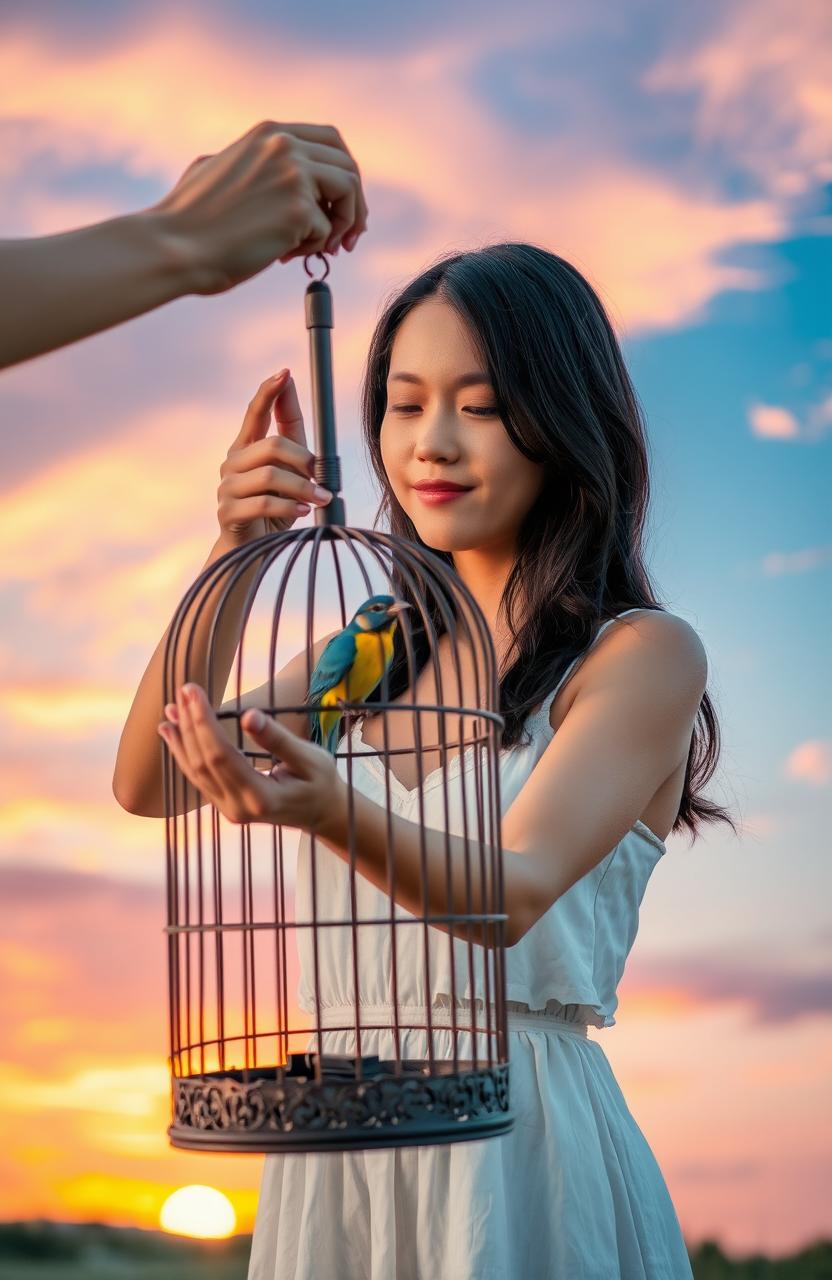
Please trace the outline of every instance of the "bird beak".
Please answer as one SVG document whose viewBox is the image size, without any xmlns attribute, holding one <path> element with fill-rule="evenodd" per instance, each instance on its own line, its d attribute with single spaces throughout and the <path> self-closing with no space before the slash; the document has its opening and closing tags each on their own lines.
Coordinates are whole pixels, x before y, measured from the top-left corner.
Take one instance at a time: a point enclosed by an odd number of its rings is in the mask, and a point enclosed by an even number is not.
<svg viewBox="0 0 832 1280">
<path fill-rule="evenodd" d="M 387 614 L 401 614 L 406 609 L 410 609 L 414 606 L 406 602 L 398 601 L 388 607 Z"/>
</svg>

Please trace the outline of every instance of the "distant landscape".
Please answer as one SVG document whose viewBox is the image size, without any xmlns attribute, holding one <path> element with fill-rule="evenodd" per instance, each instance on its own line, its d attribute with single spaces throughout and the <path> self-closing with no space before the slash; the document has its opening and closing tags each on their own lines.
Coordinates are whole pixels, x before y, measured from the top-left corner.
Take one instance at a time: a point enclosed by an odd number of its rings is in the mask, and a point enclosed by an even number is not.
<svg viewBox="0 0 832 1280">
<path fill-rule="evenodd" d="M 225 1240 L 193 1240 L 156 1232 L 91 1223 L 78 1224 L 35 1220 L 0 1224 L 0 1272 L 5 1280 L 112 1280 L 116 1275 L 119 1280 L 245 1280 L 251 1244 L 251 1234 L 232 1236 Z M 832 1280 L 832 1241 L 823 1240 L 789 1257 L 772 1260 L 758 1254 L 736 1259 L 726 1257 L 716 1242 L 704 1242 L 690 1254 L 695 1280 L 811 1280 Z"/>
</svg>

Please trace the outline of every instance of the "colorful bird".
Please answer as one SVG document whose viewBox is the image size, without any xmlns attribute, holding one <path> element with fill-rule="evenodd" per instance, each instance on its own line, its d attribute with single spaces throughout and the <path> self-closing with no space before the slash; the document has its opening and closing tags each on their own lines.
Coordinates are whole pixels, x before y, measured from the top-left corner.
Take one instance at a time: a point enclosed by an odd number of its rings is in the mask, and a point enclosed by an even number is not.
<svg viewBox="0 0 832 1280">
<path fill-rule="evenodd" d="M 363 701 L 380 683 L 392 660 L 395 627 L 402 611 L 413 606 L 390 595 L 380 594 L 368 598 L 355 613 L 349 624 L 328 642 L 321 654 L 312 674 L 306 699 L 307 703 L 321 703 L 329 709 L 313 713 L 311 739 L 335 755 L 342 712 L 337 707 L 337 700 Z"/>
</svg>

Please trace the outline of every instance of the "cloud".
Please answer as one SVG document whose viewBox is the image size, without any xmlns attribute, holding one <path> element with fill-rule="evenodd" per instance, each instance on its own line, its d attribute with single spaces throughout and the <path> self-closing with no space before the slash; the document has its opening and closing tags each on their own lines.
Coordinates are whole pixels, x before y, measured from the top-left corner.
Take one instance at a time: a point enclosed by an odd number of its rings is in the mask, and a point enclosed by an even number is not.
<svg viewBox="0 0 832 1280">
<path fill-rule="evenodd" d="M 771 576 L 808 572 L 826 565 L 832 558 L 832 545 L 806 548 L 792 552 L 772 552 L 765 556 L 762 563 L 764 574 Z"/>
<path fill-rule="evenodd" d="M 827 786 L 832 780 L 832 740 L 815 740 L 802 743 L 790 753 L 785 763 L 784 770 L 786 776 L 794 780 L 804 782 L 814 786 Z"/>
<path fill-rule="evenodd" d="M 710 11 L 718 15 L 712 27 L 696 38 L 685 28 L 685 47 L 662 51 L 643 79 L 644 87 L 655 92 L 697 95 L 693 121 L 697 146 L 730 155 L 733 165 L 757 179 L 768 191 L 789 199 L 832 180 L 832 96 L 829 89 L 829 10 L 825 0 L 806 0 L 796 7 L 787 0 L 746 0 L 738 4 Z"/>
<path fill-rule="evenodd" d="M 805 1018 L 832 1016 L 832 985 L 828 979 L 829 964 L 825 963 L 816 970 L 791 971 L 788 962 L 774 963 L 724 950 L 721 954 L 711 950 L 704 952 L 690 952 L 657 958 L 634 955 L 628 966 L 626 979 L 622 981 L 622 1007 L 629 998 L 630 983 L 637 1001 L 641 992 L 651 992 L 657 1001 L 667 992 L 670 1010 L 675 1002 L 682 1015 L 696 1016 L 696 1012 L 725 1004 L 741 1004 L 752 1027 L 761 1028 L 791 1024 Z"/>
<path fill-rule="evenodd" d="M 763 272 L 720 261 L 722 251 L 731 245 L 767 243 L 783 234 L 786 225 L 775 200 L 725 198 L 715 190 L 679 178 L 670 166 L 644 162 L 611 143 L 603 120 L 580 117 L 568 130 L 554 121 L 529 145 L 496 100 L 485 105 L 471 88 L 472 77 L 490 58 L 509 59 L 558 36 L 560 20 L 495 12 L 487 23 L 444 38 L 429 49 L 403 45 L 381 58 L 372 48 L 331 51 L 281 33 L 281 94 L 302 120 L 310 83 L 315 85 L 315 117 L 336 123 L 361 168 L 378 231 L 362 247 L 366 286 L 415 270 L 441 248 L 520 238 L 544 245 L 589 267 L 629 331 L 674 326 L 696 317 L 714 294 L 726 289 L 758 289 L 766 283 Z M 85 146 L 96 164 L 118 163 L 130 174 L 172 183 L 196 154 L 221 149 L 261 119 L 274 117 L 273 50 L 242 23 L 231 29 L 215 14 L 199 24 L 152 13 L 128 44 L 59 51 L 30 33 L 13 33 L 0 60 L 9 116 L 50 122 L 56 148 L 65 144 L 74 164 Z M 417 215 L 406 242 L 391 242 L 374 211 L 377 188 L 392 188 Z M 566 42 L 579 37 L 567 24 Z"/>
<path fill-rule="evenodd" d="M 809 405 L 806 411 L 805 425 L 801 425 L 795 412 L 783 406 L 753 402 L 747 412 L 753 434 L 759 438 L 786 440 L 818 441 L 827 433 L 832 424 L 832 393 Z"/>
<path fill-rule="evenodd" d="M 787 409 L 779 406 L 754 403 L 749 411 L 749 421 L 756 436 L 767 438 L 790 439 L 797 438 L 799 434 L 798 423 L 793 413 Z"/>
</svg>

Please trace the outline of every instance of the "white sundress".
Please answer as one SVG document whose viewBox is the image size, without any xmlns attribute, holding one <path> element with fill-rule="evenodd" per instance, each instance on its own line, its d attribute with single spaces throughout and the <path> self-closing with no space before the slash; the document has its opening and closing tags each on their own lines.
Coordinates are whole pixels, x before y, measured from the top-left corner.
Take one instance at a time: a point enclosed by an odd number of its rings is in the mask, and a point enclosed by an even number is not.
<svg viewBox="0 0 832 1280">
<path fill-rule="evenodd" d="M 603 1048 L 586 1030 L 614 1026 L 618 984 L 637 932 L 639 907 L 650 875 L 667 848 L 640 820 L 599 863 L 571 887 L 505 955 L 511 1108 L 516 1119 L 512 1132 L 479 1140 L 391 1149 L 265 1155 L 247 1280 L 692 1280 L 692 1271 L 678 1218 L 659 1165 L 627 1105 Z M 450 1021 L 449 946 L 457 947 L 457 1007 L 471 1010 L 467 944 L 438 929 L 429 929 L 434 1054 L 452 1057 L 452 1031 L 436 1024 Z M 321 929 L 318 946 L 322 1024 L 350 1024 L 353 1018 L 352 949 L 350 927 Z M 392 1024 L 390 929 L 369 927 L 359 941 L 361 1021 Z M 592 645 L 571 664 L 537 712 L 525 721 L 532 742 L 500 753 L 501 809 L 506 812 L 554 734 L 548 719 L 552 701 Z M 399 1017 L 402 1022 L 427 1023 L 422 928 L 397 929 Z M 350 920 L 349 866 L 321 843 L 316 844 L 318 917 Z M 385 766 L 378 755 L 356 760 L 364 748 L 357 723 L 352 730 L 352 785 L 385 806 Z M 358 917 L 389 917 L 390 898 L 360 874 L 355 877 Z M 311 919 L 310 840 L 305 834 L 299 844 L 296 896 L 297 919 Z M 443 827 L 445 812 L 440 768 L 422 779 L 425 826 Z M 299 1006 L 314 1014 L 310 930 L 301 928 Z M 393 1029 L 362 1030 L 362 1053 L 395 1057 Z M 389 773 L 393 811 L 419 821 L 418 797 Z M 428 1057 L 426 1030 L 401 1030 L 401 1058 Z M 326 1030 L 324 1052 L 355 1053 L 353 1030 Z M 446 771 L 464 788 L 466 770 L 455 756 Z M 460 1033 L 459 1054 L 472 1050 L 471 1032 Z"/>
</svg>

